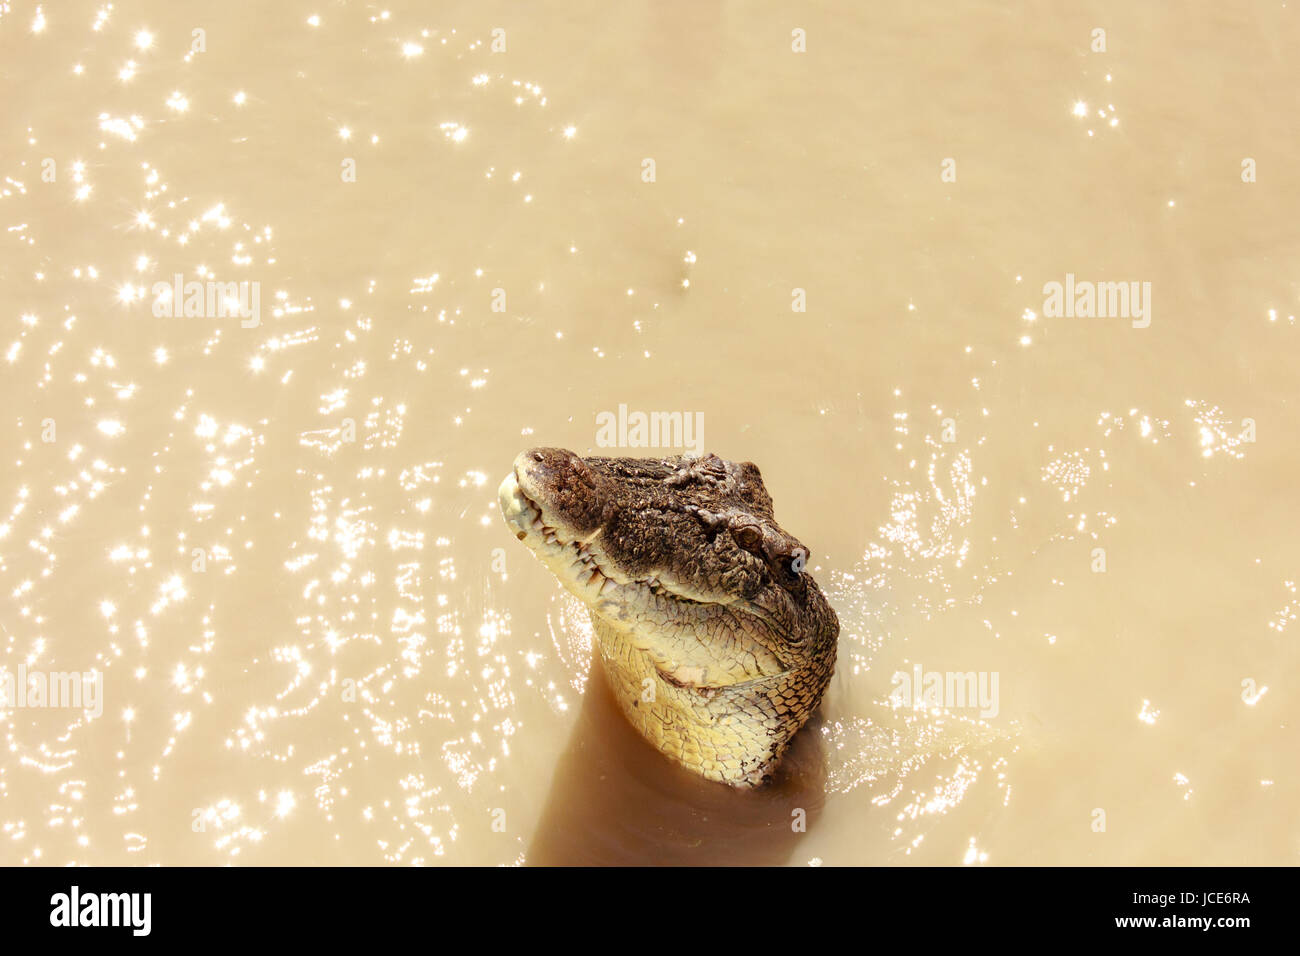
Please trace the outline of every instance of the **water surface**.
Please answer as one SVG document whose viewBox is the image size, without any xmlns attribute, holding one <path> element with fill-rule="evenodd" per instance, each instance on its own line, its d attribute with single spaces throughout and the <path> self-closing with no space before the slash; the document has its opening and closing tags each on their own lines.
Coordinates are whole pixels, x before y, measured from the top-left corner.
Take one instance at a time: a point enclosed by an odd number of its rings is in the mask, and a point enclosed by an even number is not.
<svg viewBox="0 0 1300 956">
<path fill-rule="evenodd" d="M 934 10 L 818 3 L 451 4 L 70 2 L 0 2 L 0 441 L 0 666 L 103 673 L 102 713 L 25 706 L 0 712 L 0 862 L 14 864 L 502 864 L 585 861 L 833 864 L 1201 864 L 1297 862 L 1297 455 L 1297 25 L 1289 5 L 953 4 Z M 802 540 L 842 622 L 840 665 L 822 711 L 769 791 L 744 795 L 684 776 L 628 732 L 594 671 L 585 615 L 502 525 L 494 491 L 516 453 L 533 444 L 597 453 L 595 415 L 619 408 L 703 413 L 706 450 L 760 464 L 783 526 Z M 1067 278 L 1150 283 L 1149 321 L 1047 316 L 1044 285 Z M 915 669 L 998 675 L 998 709 L 893 705 L 892 674 Z M 256 282 L 257 316 L 171 316 L 154 305 L 177 274 L 185 281 Z"/>
</svg>

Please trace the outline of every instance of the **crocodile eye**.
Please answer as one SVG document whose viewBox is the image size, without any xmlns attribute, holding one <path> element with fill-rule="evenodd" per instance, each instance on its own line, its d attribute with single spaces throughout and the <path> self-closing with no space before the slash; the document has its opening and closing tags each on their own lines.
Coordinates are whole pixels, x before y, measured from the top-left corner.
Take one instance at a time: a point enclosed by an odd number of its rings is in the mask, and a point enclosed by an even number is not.
<svg viewBox="0 0 1300 956">
<path fill-rule="evenodd" d="M 761 533 L 755 528 L 751 526 L 743 526 L 732 531 L 732 536 L 738 546 L 758 556 L 763 557 L 763 545 Z"/>
<path fill-rule="evenodd" d="M 800 548 L 795 550 L 787 557 L 787 569 L 790 574 L 797 576 L 803 572 L 806 566 L 808 555 L 804 549 Z"/>
</svg>

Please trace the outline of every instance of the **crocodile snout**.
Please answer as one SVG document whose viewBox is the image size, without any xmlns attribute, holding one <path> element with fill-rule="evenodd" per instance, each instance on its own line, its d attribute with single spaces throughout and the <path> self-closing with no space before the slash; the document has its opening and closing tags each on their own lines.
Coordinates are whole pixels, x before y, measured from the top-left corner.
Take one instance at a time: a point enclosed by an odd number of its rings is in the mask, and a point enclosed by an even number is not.
<svg viewBox="0 0 1300 956">
<path fill-rule="evenodd" d="M 577 455 L 565 449 L 541 447 L 523 451 L 514 461 L 514 472 L 523 493 L 543 511 L 547 524 L 562 528 L 578 536 L 590 535 L 600 527 L 604 518 L 606 498 L 600 477 Z"/>
</svg>

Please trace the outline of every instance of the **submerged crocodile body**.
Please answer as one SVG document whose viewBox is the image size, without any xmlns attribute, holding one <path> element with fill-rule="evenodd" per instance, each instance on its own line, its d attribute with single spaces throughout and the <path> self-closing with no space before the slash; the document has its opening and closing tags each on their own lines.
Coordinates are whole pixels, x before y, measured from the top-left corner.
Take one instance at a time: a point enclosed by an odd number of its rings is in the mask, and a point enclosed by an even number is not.
<svg viewBox="0 0 1300 956">
<path fill-rule="evenodd" d="M 747 788 L 767 781 L 792 738 L 818 706 L 833 671 L 839 623 L 821 590 L 806 570 L 809 550 L 775 524 L 771 500 L 756 466 L 716 457 L 648 459 L 581 457 L 563 449 L 537 448 L 520 454 L 498 492 L 504 518 L 514 533 L 590 611 L 606 673 L 623 712 L 644 737 L 667 756 L 705 778 Z"/>
</svg>

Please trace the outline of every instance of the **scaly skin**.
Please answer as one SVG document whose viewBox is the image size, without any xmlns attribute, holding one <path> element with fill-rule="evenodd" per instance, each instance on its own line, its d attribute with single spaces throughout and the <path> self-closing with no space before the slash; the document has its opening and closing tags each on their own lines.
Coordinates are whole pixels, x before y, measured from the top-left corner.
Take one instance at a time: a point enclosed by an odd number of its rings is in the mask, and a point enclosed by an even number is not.
<svg viewBox="0 0 1300 956">
<path fill-rule="evenodd" d="M 521 453 L 498 491 L 504 518 L 516 535 L 590 609 L 603 663 L 626 718 L 661 752 L 705 778 L 747 788 L 767 781 L 792 738 L 818 706 L 833 670 L 839 625 L 835 613 L 806 569 L 808 550 L 775 523 L 770 497 L 754 464 L 728 462 L 712 454 L 698 459 L 581 458 L 563 449 L 538 448 Z"/>
</svg>

